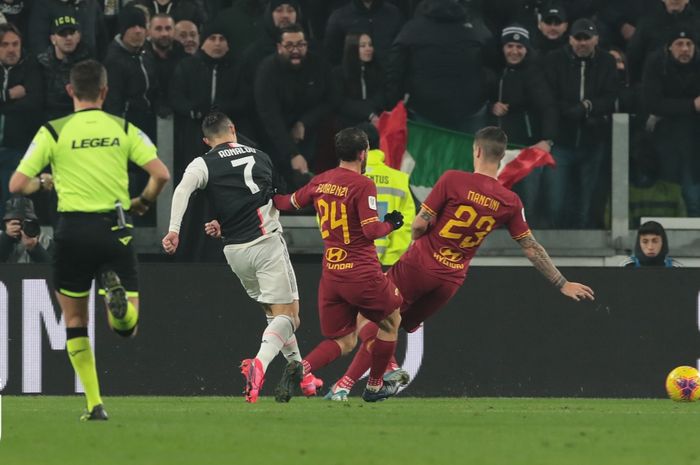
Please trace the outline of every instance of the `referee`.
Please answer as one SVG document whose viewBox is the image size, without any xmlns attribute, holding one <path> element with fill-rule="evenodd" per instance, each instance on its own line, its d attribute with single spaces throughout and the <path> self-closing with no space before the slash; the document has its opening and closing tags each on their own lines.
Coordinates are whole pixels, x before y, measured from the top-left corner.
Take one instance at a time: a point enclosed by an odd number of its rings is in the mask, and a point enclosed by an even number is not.
<svg viewBox="0 0 700 465">
<path fill-rule="evenodd" d="M 132 242 L 132 226 L 129 213 L 144 214 L 160 193 L 170 176 L 167 167 L 157 158 L 156 147 L 141 130 L 122 119 L 101 110 L 108 91 L 106 70 L 98 61 L 88 60 L 76 64 L 71 70 L 67 91 L 73 100 L 75 113 L 49 122 L 40 128 L 10 181 L 10 192 L 29 195 L 41 187 L 41 179 L 36 176 L 50 163 L 58 199 L 59 216 L 55 234 L 54 286 L 66 325 L 67 337 L 66 348 L 71 362 L 84 387 L 87 400 L 87 411 L 80 420 L 108 420 L 102 404 L 95 362 L 88 336 L 88 299 L 93 278 L 98 277 L 104 290 L 109 324 L 118 334 L 127 337 L 135 334 L 138 321 L 137 261 Z M 127 165 L 129 161 L 138 165 L 151 176 L 140 197 L 129 199 Z"/>
</svg>

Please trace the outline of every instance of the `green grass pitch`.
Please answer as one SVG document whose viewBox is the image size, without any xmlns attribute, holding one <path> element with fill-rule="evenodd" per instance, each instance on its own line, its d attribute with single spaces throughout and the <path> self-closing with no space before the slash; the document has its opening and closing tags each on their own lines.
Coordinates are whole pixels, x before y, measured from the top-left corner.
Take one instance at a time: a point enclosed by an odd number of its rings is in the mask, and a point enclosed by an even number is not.
<svg viewBox="0 0 700 465">
<path fill-rule="evenodd" d="M 263 398 L 256 404 L 246 404 L 242 398 L 212 397 L 117 397 L 104 399 L 110 421 L 82 423 L 77 419 L 83 405 L 82 397 L 3 397 L 3 423 L 0 444 L 0 465 L 198 464 L 377 465 L 403 464 L 544 465 L 700 464 L 700 403 L 683 404 L 662 400 L 467 398 L 397 398 L 370 405 L 355 397 L 345 404 L 315 399 L 294 398 L 290 404 L 276 404 L 272 398 Z"/>
</svg>

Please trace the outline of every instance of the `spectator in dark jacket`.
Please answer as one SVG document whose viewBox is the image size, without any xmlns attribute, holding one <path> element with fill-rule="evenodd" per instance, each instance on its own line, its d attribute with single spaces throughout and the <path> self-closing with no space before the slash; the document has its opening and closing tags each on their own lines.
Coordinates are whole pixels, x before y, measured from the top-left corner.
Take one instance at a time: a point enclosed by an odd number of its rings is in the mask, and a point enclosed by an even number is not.
<svg viewBox="0 0 700 465">
<path fill-rule="evenodd" d="M 28 24 L 29 12 L 31 8 L 31 0 L 2 0 L 0 3 L 0 14 L 4 16 L 7 22 L 11 23 L 17 27 L 23 37 L 26 37 L 28 33 Z"/>
<path fill-rule="evenodd" d="M 532 42 L 532 47 L 542 56 L 543 56 L 554 50 L 558 49 L 564 46 L 568 43 L 568 37 L 567 32 L 569 25 L 566 12 L 564 8 L 557 4 L 553 4 L 552 6 L 544 10 L 538 23 L 536 31 L 533 31 Z"/>
<path fill-rule="evenodd" d="M 46 51 L 38 55 L 37 59 L 41 67 L 44 87 L 44 120 L 51 120 L 73 113 L 73 101 L 66 91 L 66 86 L 69 82 L 70 70 L 74 64 L 93 57 L 90 51 L 82 44 L 79 29 L 79 24 L 76 18 L 69 16 L 54 18 L 51 39 L 52 45 L 48 47 Z"/>
<path fill-rule="evenodd" d="M 360 123 L 370 122 L 376 126 L 380 115 L 385 106 L 384 90 L 385 84 L 383 69 L 375 58 L 372 38 L 367 34 L 357 34 L 351 33 L 346 37 L 344 54 L 342 64 L 333 70 L 333 75 L 341 92 L 340 99 L 336 106 L 340 125 L 344 127 L 354 126 Z"/>
<path fill-rule="evenodd" d="M 408 107 L 414 118 L 437 125 L 460 131 L 473 133 L 482 127 L 485 119 L 486 92 L 482 62 L 482 48 L 485 42 L 467 20 L 467 12 L 461 4 L 453 0 L 424 0 L 417 8 L 416 17 L 405 24 L 392 46 L 387 67 L 387 104 L 391 107 L 409 93 Z"/>
<path fill-rule="evenodd" d="M 206 19 L 205 14 L 205 10 L 193 0 L 135 0 L 134 5 L 142 5 L 148 9 L 151 18 L 159 13 L 164 13 L 170 15 L 176 22 L 182 20 L 189 20 L 201 27 Z"/>
<path fill-rule="evenodd" d="M 540 69 L 535 66 L 530 54 L 529 32 L 522 26 L 515 24 L 504 29 L 502 33 L 502 51 L 505 62 L 499 79 L 491 86 L 489 94 L 490 104 L 489 112 L 491 121 L 507 133 L 509 143 L 527 146 L 534 145 L 548 152 L 551 150 L 551 141 L 555 138 L 558 114 L 556 105 L 547 83 L 542 77 Z M 540 214 L 537 201 L 541 178 L 542 169 L 537 169 L 516 185 L 515 189 L 521 197 L 527 210 L 528 221 L 532 224 L 537 224 Z"/>
<path fill-rule="evenodd" d="M 183 46 L 184 50 L 187 54 L 192 55 L 199 50 L 200 40 L 199 30 L 196 24 L 188 20 L 182 20 L 175 23 L 175 39 Z"/>
<path fill-rule="evenodd" d="M 572 25 L 569 45 L 551 53 L 544 59 L 543 70 L 557 103 L 560 115 L 559 128 L 552 152 L 557 163 L 556 170 L 547 170 L 542 174 L 547 191 L 550 226 L 557 228 L 588 228 L 601 226 L 604 212 L 592 212 L 593 205 L 604 205 L 606 199 L 595 197 L 609 192 L 609 186 L 600 179 L 606 159 L 606 145 L 610 132 L 610 117 L 613 111 L 619 86 L 614 58 L 609 54 L 598 48 L 598 30 L 594 23 L 587 19 L 579 19 Z"/>
<path fill-rule="evenodd" d="M 188 163 L 208 149 L 203 145 L 200 126 L 203 117 L 215 108 L 229 116 L 235 123 L 241 134 L 245 135 L 246 122 L 247 116 L 244 111 L 247 106 L 247 99 L 251 97 L 241 91 L 240 74 L 231 56 L 227 38 L 224 34 L 226 29 L 215 23 L 206 26 L 202 33 L 203 40 L 201 49 L 193 55 L 182 60 L 177 66 L 171 81 L 170 94 L 171 104 L 176 116 L 176 146 L 174 176 L 176 181 L 180 178 Z"/>
<path fill-rule="evenodd" d="M 700 158 L 697 151 L 700 146 L 700 54 L 698 53 L 695 32 L 681 27 L 671 35 L 666 49 L 659 50 L 650 57 L 645 68 L 642 88 L 644 104 L 648 111 L 660 119 L 654 128 L 656 144 L 664 160 L 661 167 L 662 176 L 665 180 L 680 183 L 689 216 L 700 217 Z"/>
<path fill-rule="evenodd" d="M 104 63 L 108 76 L 109 91 L 104 104 L 104 110 L 115 115 L 123 117 L 141 129 L 152 139 L 156 140 L 155 108 L 158 92 L 157 86 L 158 82 L 155 64 L 152 56 L 145 53 L 144 47 L 146 36 L 146 19 L 144 14 L 139 8 L 128 6 L 120 12 L 118 20 L 119 33 L 110 45 Z"/>
<path fill-rule="evenodd" d="M 277 47 L 277 54 L 265 58 L 260 64 L 255 85 L 255 99 L 258 117 L 264 124 L 264 149 L 272 158 L 279 172 L 285 176 L 292 186 L 298 186 L 308 179 L 309 173 L 314 161 L 318 127 L 322 120 L 329 115 L 332 109 L 332 102 L 336 101 L 338 92 L 335 88 L 329 64 L 321 57 L 307 51 L 308 44 L 303 29 L 298 25 L 291 25 L 282 29 Z"/>
<path fill-rule="evenodd" d="M 345 38 L 349 33 L 368 33 L 373 39 L 375 51 L 375 59 L 381 62 L 385 59 L 394 39 L 399 32 L 404 21 L 402 14 L 396 6 L 383 0 L 351 0 L 348 4 L 338 9 L 332 13 L 327 23 L 324 41 L 324 48 L 331 63 L 335 65 L 340 64 L 343 56 L 343 46 Z"/>
<path fill-rule="evenodd" d="M 284 2 L 274 0 L 266 5 L 266 0 L 235 0 L 231 6 L 218 13 L 217 18 L 225 29 L 226 35 L 230 41 L 234 58 L 239 59 L 248 48 L 257 40 L 266 36 L 265 26 L 269 11 L 273 11 L 279 7 L 285 5 L 282 9 L 286 10 L 293 9 L 295 15 L 298 10 L 298 4 L 296 0 L 291 0 Z"/>
<path fill-rule="evenodd" d="M 151 18 L 148 30 L 148 40 L 145 45 L 146 52 L 151 56 L 155 64 L 158 81 L 158 95 L 157 110 L 159 115 L 166 116 L 172 113 L 168 92 L 171 78 L 178 63 L 184 58 L 188 56 L 180 43 L 175 40 L 174 22 L 172 17 L 164 13 L 158 13 Z"/>
<path fill-rule="evenodd" d="M 3 84 L 0 90 L 0 114 L 3 124 L 0 128 L 0 192 L 3 196 L 0 200 L 0 206 L 3 206 L 9 197 L 9 179 L 39 126 L 41 118 L 42 92 L 41 73 L 37 63 L 33 58 L 24 56 L 22 49 L 22 38 L 18 29 L 10 23 L 0 24 L 0 80 Z"/>
<path fill-rule="evenodd" d="M 6 201 L 5 212 L 3 216 L 4 229 L 0 234 L 0 263 L 50 263 L 54 247 L 52 237 L 41 232 L 38 218 L 35 212 L 32 200 L 26 197 L 17 196 Z"/>
<path fill-rule="evenodd" d="M 641 19 L 629 43 L 628 50 L 628 59 L 633 81 L 638 81 L 641 77 L 645 60 L 652 52 L 663 47 L 666 42 L 667 37 L 679 28 L 685 28 L 692 31 L 700 31 L 700 15 L 696 9 L 689 5 L 689 0 L 663 0 L 664 8 L 650 12 Z"/>
<path fill-rule="evenodd" d="M 52 23 L 55 17 L 68 16 L 75 17 L 79 22 L 80 26 L 81 40 L 94 55 L 100 57 L 104 55 L 108 43 L 110 39 L 107 35 L 102 12 L 97 0 L 34 0 L 30 15 L 28 44 L 31 51 L 38 54 L 44 51 L 50 44 L 49 38 Z"/>
</svg>

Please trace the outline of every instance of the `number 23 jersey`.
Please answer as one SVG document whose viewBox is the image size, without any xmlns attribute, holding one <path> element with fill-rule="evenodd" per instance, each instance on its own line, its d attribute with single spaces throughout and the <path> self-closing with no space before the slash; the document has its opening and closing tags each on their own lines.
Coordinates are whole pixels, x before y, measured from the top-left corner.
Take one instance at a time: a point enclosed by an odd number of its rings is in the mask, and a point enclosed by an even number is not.
<svg viewBox="0 0 700 465">
<path fill-rule="evenodd" d="M 505 224 L 514 240 L 518 240 L 530 234 L 530 229 L 526 222 L 522 203 L 518 195 L 504 187 L 495 179 L 481 174 L 451 170 L 442 175 L 421 207 L 436 216 L 435 224 L 430 227 L 429 231 L 414 242 L 401 259 L 405 263 L 448 280 L 461 283 L 465 278 L 470 261 L 487 235 L 493 230 Z"/>
</svg>

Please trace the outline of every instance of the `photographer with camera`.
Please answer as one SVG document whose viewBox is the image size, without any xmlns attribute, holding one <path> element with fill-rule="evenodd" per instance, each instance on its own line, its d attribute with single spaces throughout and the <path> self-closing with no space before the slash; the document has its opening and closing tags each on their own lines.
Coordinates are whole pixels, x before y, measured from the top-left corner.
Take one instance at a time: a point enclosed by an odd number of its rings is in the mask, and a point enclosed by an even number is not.
<svg viewBox="0 0 700 465">
<path fill-rule="evenodd" d="M 4 219 L 5 230 L 0 233 L 0 263 L 50 263 L 53 246 L 53 240 L 50 236 L 42 234 L 36 213 L 31 199 L 20 196 L 10 198 L 6 203 Z"/>
</svg>

